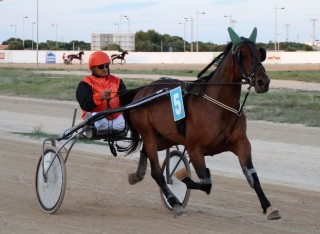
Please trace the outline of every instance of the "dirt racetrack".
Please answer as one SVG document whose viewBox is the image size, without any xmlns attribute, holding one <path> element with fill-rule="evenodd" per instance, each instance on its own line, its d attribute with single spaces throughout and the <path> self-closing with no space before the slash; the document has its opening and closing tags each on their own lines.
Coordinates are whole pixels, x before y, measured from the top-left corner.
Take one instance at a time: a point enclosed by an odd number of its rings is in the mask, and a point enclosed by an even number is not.
<svg viewBox="0 0 320 234">
<path fill-rule="evenodd" d="M 148 167 L 146 178 L 139 184 L 132 186 L 127 183 L 127 173 L 135 170 L 137 165 L 137 155 L 126 157 L 120 154 L 116 159 L 105 146 L 79 144 L 75 146 L 67 163 L 67 188 L 64 200 L 58 212 L 53 215 L 47 215 L 40 210 L 35 193 L 34 180 L 36 164 L 41 152 L 42 139 L 32 139 L 13 132 L 31 132 L 36 128 L 40 128 L 46 132 L 58 134 L 70 126 L 75 102 L 61 102 L 0 96 L 0 233 L 205 233 L 320 233 L 320 129 L 294 125 L 249 121 L 248 126 L 248 133 L 253 149 L 253 161 L 265 192 L 271 203 L 280 210 L 283 219 L 269 222 L 262 213 L 256 194 L 248 185 L 235 157 L 229 153 L 207 158 L 208 165 L 211 169 L 213 184 L 212 192 L 209 196 L 202 192 L 192 191 L 187 208 L 187 217 L 176 218 L 162 205 L 157 185 L 150 176 L 150 167 Z"/>
</svg>

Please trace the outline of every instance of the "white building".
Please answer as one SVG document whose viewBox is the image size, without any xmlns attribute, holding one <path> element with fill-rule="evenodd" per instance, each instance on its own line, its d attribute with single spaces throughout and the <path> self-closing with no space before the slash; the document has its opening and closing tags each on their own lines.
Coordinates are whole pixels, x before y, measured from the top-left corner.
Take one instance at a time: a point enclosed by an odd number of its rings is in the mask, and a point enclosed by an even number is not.
<svg viewBox="0 0 320 234">
<path fill-rule="evenodd" d="M 100 50 L 104 47 L 110 44 L 115 44 L 119 45 L 122 50 L 134 51 L 135 49 L 135 34 L 133 33 L 92 33 L 91 36 L 91 50 L 93 51 Z"/>
</svg>

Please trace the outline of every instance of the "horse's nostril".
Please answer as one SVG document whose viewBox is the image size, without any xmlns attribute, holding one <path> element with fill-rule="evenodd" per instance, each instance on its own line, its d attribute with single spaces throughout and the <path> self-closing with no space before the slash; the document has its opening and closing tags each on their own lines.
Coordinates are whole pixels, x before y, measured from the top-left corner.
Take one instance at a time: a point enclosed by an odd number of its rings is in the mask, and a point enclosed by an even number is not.
<svg viewBox="0 0 320 234">
<path fill-rule="evenodd" d="M 258 79 L 257 82 L 258 86 L 262 88 L 264 87 L 268 87 L 270 82 L 267 80 Z"/>
<path fill-rule="evenodd" d="M 262 81 L 264 80 L 258 80 L 257 82 L 259 87 L 260 86 L 261 87 L 265 85 L 266 84 Z"/>
</svg>

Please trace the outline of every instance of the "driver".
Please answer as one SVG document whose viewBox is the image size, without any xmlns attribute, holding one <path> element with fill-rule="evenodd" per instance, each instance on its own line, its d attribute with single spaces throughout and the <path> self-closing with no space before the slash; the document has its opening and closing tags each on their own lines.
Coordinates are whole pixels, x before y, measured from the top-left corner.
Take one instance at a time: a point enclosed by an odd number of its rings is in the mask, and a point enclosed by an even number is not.
<svg viewBox="0 0 320 234">
<path fill-rule="evenodd" d="M 111 62 L 107 54 L 101 51 L 97 51 L 90 55 L 89 60 L 89 68 L 93 73 L 84 78 L 78 85 L 76 92 L 76 97 L 83 112 L 82 117 L 84 120 L 99 112 L 113 108 L 117 108 L 121 106 L 119 95 L 117 94 L 127 90 L 125 85 L 121 79 L 115 76 L 110 74 L 109 66 Z M 94 125 L 99 130 L 115 130 L 120 131 L 125 128 L 125 122 L 123 114 L 119 112 L 120 113 L 115 113 L 95 122 Z"/>
</svg>

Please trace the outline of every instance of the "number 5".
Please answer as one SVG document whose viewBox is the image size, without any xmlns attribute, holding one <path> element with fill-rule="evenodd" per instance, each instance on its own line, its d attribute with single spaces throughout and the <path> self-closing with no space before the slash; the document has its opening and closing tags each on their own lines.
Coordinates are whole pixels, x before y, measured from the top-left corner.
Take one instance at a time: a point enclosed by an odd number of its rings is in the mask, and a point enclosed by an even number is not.
<svg viewBox="0 0 320 234">
<path fill-rule="evenodd" d="M 182 107 L 181 103 L 179 99 L 179 93 L 175 93 L 173 97 L 174 104 L 175 108 L 175 112 L 177 115 L 181 115 L 180 114 L 182 110 L 181 106 Z"/>
</svg>

